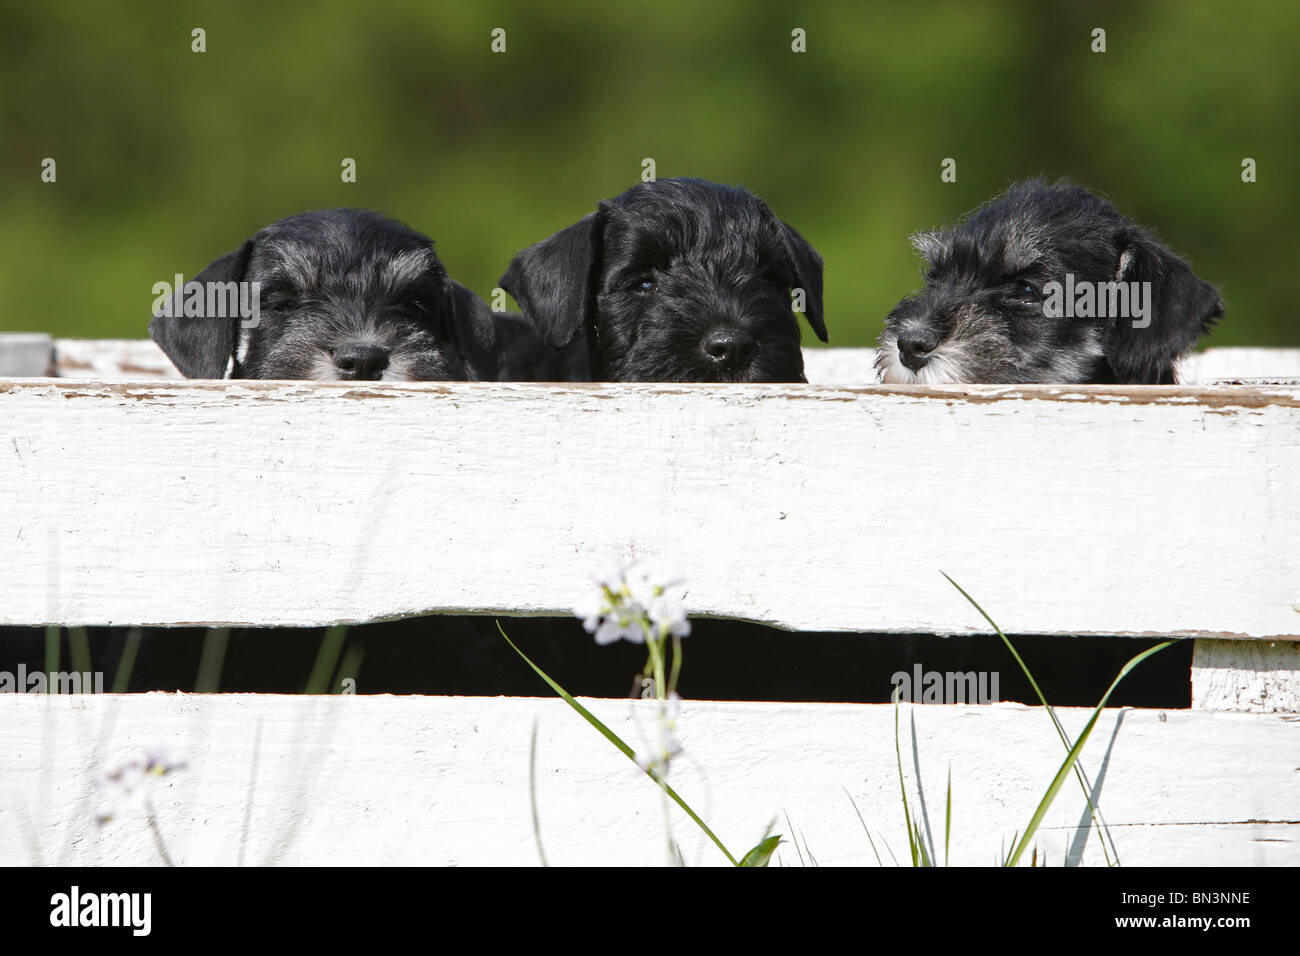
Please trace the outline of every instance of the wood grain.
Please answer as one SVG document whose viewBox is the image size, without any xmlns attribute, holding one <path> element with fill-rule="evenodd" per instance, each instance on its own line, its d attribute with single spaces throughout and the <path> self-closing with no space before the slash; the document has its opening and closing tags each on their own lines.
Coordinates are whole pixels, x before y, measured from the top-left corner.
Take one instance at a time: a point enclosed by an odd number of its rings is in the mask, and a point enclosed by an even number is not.
<svg viewBox="0 0 1300 956">
<path fill-rule="evenodd" d="M 1010 632 L 1288 638 L 1300 633 L 1300 388 L 669 386 L 211 382 L 89 383 L 46 379 L 0 381 L 0 539 L 0 623 L 314 625 L 430 613 L 563 614 L 586 592 L 588 573 L 602 552 L 672 565 L 689 580 L 688 608 L 695 615 L 735 617 L 801 630 L 985 633 L 990 628 L 939 574 L 949 572 Z"/>
<path fill-rule="evenodd" d="M 160 745 L 187 768 L 155 782 L 150 797 L 169 852 L 178 863 L 194 865 L 283 864 L 531 865 L 538 862 L 529 807 L 529 738 L 535 721 L 538 728 L 536 792 L 542 841 L 551 864 L 661 864 L 666 858 L 664 813 L 657 788 L 558 699 L 198 696 L 152 694 L 129 697 L 0 695 L 0 864 L 128 865 L 158 863 L 157 851 L 138 811 L 96 829 L 93 775 Z M 770 824 L 823 865 L 877 865 L 856 807 L 887 866 L 907 858 L 894 740 L 894 709 L 887 705 L 687 703 L 678 722 L 686 751 L 673 766 L 671 782 L 737 855 L 756 843 Z M 1102 715 L 1082 758 L 1123 865 L 1300 865 L 1299 721 L 1271 715 L 1117 710 Z M 1016 706 L 902 706 L 901 747 L 911 809 L 941 857 L 948 773 L 953 787 L 952 864 L 990 866 L 1023 829 L 1066 753 L 1043 710 Z M 1049 863 L 1106 864 L 1077 783 L 1069 779 L 1035 841 Z M 595 713 L 637 747 L 653 725 L 650 702 L 585 700 Z M 719 865 L 726 860 L 674 809 L 672 828 L 689 864 Z M 1069 734 L 1081 730 L 1087 711 L 1058 710 Z M 801 865 L 789 842 L 778 851 L 784 865 Z"/>
</svg>

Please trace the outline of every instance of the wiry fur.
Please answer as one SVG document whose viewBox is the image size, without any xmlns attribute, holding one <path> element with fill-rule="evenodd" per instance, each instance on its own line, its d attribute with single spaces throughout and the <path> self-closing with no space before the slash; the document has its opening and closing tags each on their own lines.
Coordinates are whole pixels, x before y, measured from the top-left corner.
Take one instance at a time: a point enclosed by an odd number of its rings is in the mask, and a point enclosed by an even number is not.
<svg viewBox="0 0 1300 956">
<path fill-rule="evenodd" d="M 886 319 L 875 364 L 882 381 L 894 383 L 1174 383 L 1176 363 L 1224 312 L 1218 290 L 1193 274 L 1188 264 L 1103 200 L 1076 186 L 1030 181 L 1015 185 L 1003 196 L 984 205 L 955 229 L 918 233 L 912 242 L 928 264 L 924 289 L 902 300 Z M 1067 273 L 1077 282 L 1151 282 L 1150 327 L 1136 329 L 1127 317 L 1050 317 L 1043 311 L 1043 286 L 1052 280 L 1064 284 Z"/>
<path fill-rule="evenodd" d="M 247 329 L 239 317 L 155 317 L 149 326 L 152 337 L 186 376 L 198 378 L 429 380 L 487 380 L 525 376 L 540 346 L 533 331 L 517 317 L 494 316 L 479 297 L 447 276 L 427 237 L 377 213 L 353 208 L 300 213 L 262 229 L 237 250 L 213 262 L 191 282 L 260 282 L 260 323 Z"/>
<path fill-rule="evenodd" d="M 823 342 L 827 338 L 822 316 L 822 262 L 817 253 L 793 228 L 778 220 L 763 202 L 745 189 L 689 179 L 668 179 L 636 185 L 577 223 L 519 253 L 499 283 L 514 297 L 549 347 L 569 350 L 568 378 L 593 380 L 704 382 L 803 382 L 804 378 L 798 319 L 791 306 L 791 289 L 803 288 L 808 321 Z"/>
</svg>

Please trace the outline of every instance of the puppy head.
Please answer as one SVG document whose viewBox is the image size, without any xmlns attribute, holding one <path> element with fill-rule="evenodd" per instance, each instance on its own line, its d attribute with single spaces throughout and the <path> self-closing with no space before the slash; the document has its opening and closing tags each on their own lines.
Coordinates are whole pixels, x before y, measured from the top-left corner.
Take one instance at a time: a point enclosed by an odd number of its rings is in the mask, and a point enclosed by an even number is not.
<svg viewBox="0 0 1300 956">
<path fill-rule="evenodd" d="M 616 381 L 755 382 L 804 381 L 798 320 L 792 309 L 791 289 L 802 290 L 806 317 L 821 341 L 828 339 L 822 316 L 822 261 L 816 252 L 794 229 L 777 219 L 763 202 L 744 189 L 695 180 L 667 179 L 638 185 L 599 206 L 598 211 L 517 255 L 501 281 L 551 347 L 560 347 L 581 335 L 588 338 L 600 376 Z"/>
<path fill-rule="evenodd" d="M 305 213 L 279 221 L 258 232 L 237 250 L 217 259 L 185 286 L 200 289 L 200 310 L 177 308 L 151 321 L 150 335 L 186 377 L 345 380 L 462 379 L 468 377 L 466 360 L 483 349 L 477 335 L 487 307 L 472 293 L 449 278 L 426 237 L 388 218 L 363 210 L 342 209 Z M 256 322 L 227 308 L 228 298 L 210 292 L 238 287 L 246 292 L 253 282 L 260 285 Z"/>
<path fill-rule="evenodd" d="M 926 288 L 902 300 L 886 319 L 875 364 L 883 381 L 897 383 L 1173 383 L 1175 363 L 1224 312 L 1216 289 L 1194 275 L 1187 264 L 1103 200 L 1080 188 L 1033 181 L 1015 185 L 1006 195 L 983 206 L 955 229 L 917 234 L 912 241 L 927 263 Z"/>
</svg>

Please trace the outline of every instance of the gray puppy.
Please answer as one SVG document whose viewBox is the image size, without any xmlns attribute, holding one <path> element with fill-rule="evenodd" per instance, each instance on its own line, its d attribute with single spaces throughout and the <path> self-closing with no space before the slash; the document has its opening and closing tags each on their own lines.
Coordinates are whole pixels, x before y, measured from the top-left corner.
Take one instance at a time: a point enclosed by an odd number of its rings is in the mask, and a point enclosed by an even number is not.
<svg viewBox="0 0 1300 956">
<path fill-rule="evenodd" d="M 352 208 L 309 212 L 283 219 L 259 231 L 234 251 L 214 261 L 159 308 L 149 327 L 153 339 L 186 377 L 342 380 L 505 380 L 531 377 L 541 341 L 521 317 L 494 315 L 477 295 L 448 277 L 428 237 L 377 213 Z"/>
<path fill-rule="evenodd" d="M 1076 186 L 1029 181 L 1014 186 L 1003 196 L 984 205 L 954 229 L 916 234 L 912 241 L 928 264 L 925 289 L 902 300 L 887 316 L 875 366 L 881 379 L 889 383 L 1174 383 L 1175 364 L 1224 313 L 1219 291 L 1194 274 L 1186 262 L 1103 200 Z"/>
</svg>

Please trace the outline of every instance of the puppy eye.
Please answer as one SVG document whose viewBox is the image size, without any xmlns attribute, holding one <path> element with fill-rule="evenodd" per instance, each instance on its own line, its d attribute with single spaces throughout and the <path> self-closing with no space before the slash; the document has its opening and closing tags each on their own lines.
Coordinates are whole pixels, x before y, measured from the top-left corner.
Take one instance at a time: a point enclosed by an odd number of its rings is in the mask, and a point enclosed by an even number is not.
<svg viewBox="0 0 1300 956">
<path fill-rule="evenodd" d="M 1031 282 L 1024 280 L 1017 280 L 1012 287 L 1014 296 L 1021 299 L 1036 299 L 1040 297 L 1039 289 Z"/>
<path fill-rule="evenodd" d="M 656 283 L 650 279 L 646 279 L 634 284 L 632 291 L 638 295 L 647 296 L 653 293 L 656 287 Z"/>
</svg>

